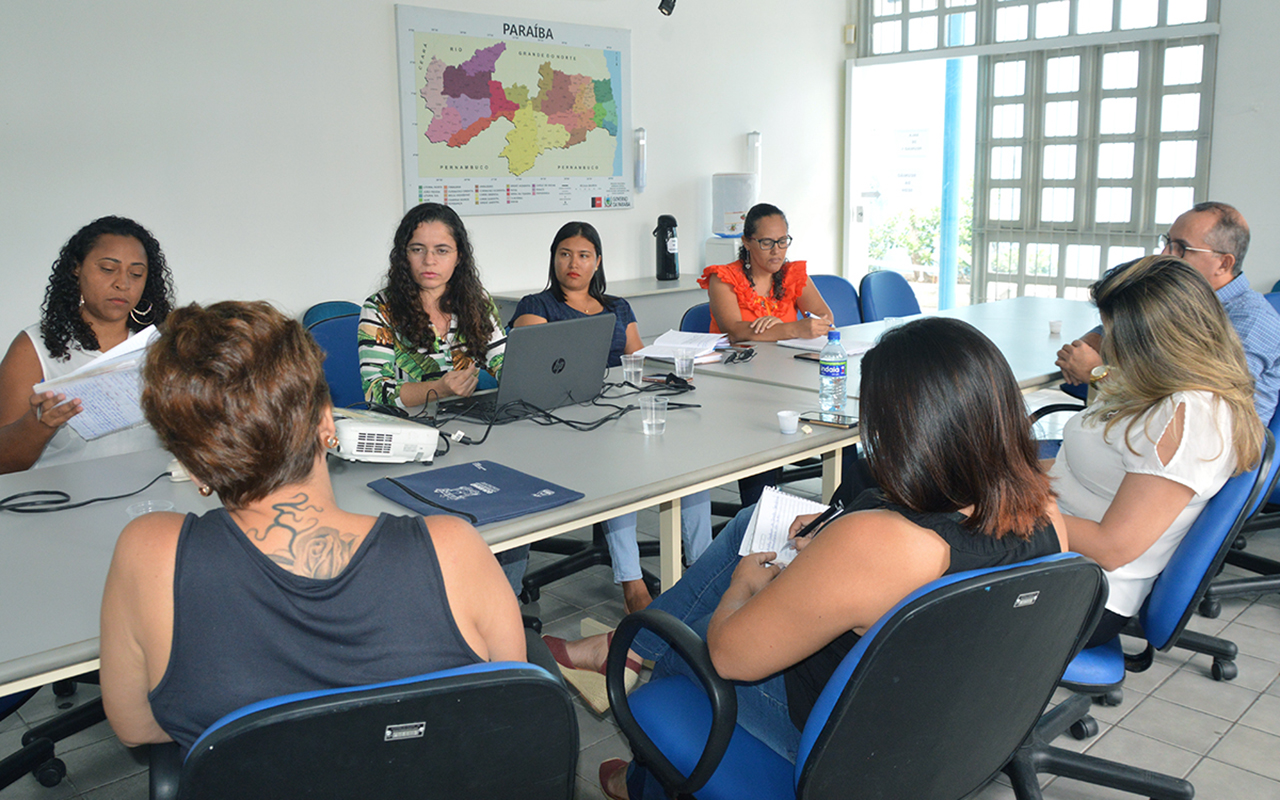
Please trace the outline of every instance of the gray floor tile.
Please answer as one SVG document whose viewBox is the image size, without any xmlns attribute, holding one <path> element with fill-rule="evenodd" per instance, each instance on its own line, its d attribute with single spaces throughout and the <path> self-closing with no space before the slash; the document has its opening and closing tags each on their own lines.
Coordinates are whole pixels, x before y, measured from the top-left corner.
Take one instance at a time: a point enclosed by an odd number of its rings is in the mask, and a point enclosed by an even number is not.
<svg viewBox="0 0 1280 800">
<path fill-rule="evenodd" d="M 1185 777 L 1201 758 L 1199 754 L 1177 747 L 1142 734 L 1132 732 L 1121 727 L 1115 727 L 1100 736 L 1095 745 L 1087 751 L 1090 755 L 1178 777 Z"/>
<path fill-rule="evenodd" d="M 144 772 L 122 779 L 83 793 L 79 796 L 84 800 L 146 800 L 149 796 L 149 776 Z"/>
<path fill-rule="evenodd" d="M 624 737 L 619 733 L 584 749 L 580 753 L 577 771 L 579 776 L 593 782 L 598 782 L 598 770 L 601 763 L 612 758 L 631 759 L 631 753 L 628 745 Z"/>
<path fill-rule="evenodd" d="M 579 728 L 579 748 L 583 750 L 619 733 L 619 729 L 613 720 L 612 713 L 601 716 L 596 714 L 586 706 L 580 697 L 575 697 L 574 702 Z"/>
<path fill-rule="evenodd" d="M 1237 767 L 1261 774 L 1274 780 L 1280 780 L 1280 758 L 1276 758 L 1280 751 L 1280 737 L 1266 732 L 1243 726 L 1237 725 L 1230 730 L 1208 754 L 1211 758 Z"/>
<path fill-rule="evenodd" d="M 70 800 L 77 797 L 76 786 L 72 781 L 65 779 L 55 787 L 43 787 L 32 775 L 25 775 L 16 782 L 2 790 L 4 800 Z"/>
<path fill-rule="evenodd" d="M 1145 694 L 1151 694 L 1166 680 L 1175 672 L 1175 667 L 1162 661 L 1153 661 L 1152 665 L 1146 670 L 1142 672 L 1135 672 L 1126 673 L 1124 684 L 1125 692 L 1136 691 Z"/>
<path fill-rule="evenodd" d="M 587 779 L 579 775 L 577 777 L 574 796 L 576 800 L 607 800 L 607 797 L 600 788 L 596 778 Z"/>
<path fill-rule="evenodd" d="M 1235 643 L 1241 652 L 1268 661 L 1280 663 L 1280 634 L 1244 624 L 1237 621 L 1228 626 L 1221 635 L 1225 638 Z"/>
<path fill-rule="evenodd" d="M 1269 695 L 1262 695 L 1246 713 L 1239 719 L 1239 724 L 1280 736 L 1280 697 Z M 1276 757 L 1280 758 L 1279 752 Z"/>
<path fill-rule="evenodd" d="M 1169 744 L 1199 753 L 1207 753 L 1226 732 L 1230 727 L 1231 723 L 1223 719 L 1154 697 L 1148 697 L 1119 723 L 1122 728 L 1156 738 Z"/>
<path fill-rule="evenodd" d="M 1238 676 L 1229 683 L 1257 691 L 1262 691 L 1272 684 L 1280 674 L 1280 664 L 1241 653 L 1234 659 L 1238 669 Z"/>
<path fill-rule="evenodd" d="M 1257 697 L 1258 692 L 1238 686 L 1228 682 L 1214 681 L 1198 674 L 1193 669 L 1183 669 L 1170 677 L 1154 692 L 1153 696 L 1194 709 L 1230 720 L 1238 719 Z"/>
<path fill-rule="evenodd" d="M 67 767 L 68 777 L 81 793 L 146 770 L 148 765 L 148 748 L 128 749 L 113 736 L 78 749 L 59 753 Z"/>
<path fill-rule="evenodd" d="M 1280 800 L 1280 782 L 1268 778 L 1251 771 L 1241 769 L 1207 757 L 1194 769 L 1188 778 L 1196 788 L 1196 797 L 1208 800 Z"/>
<path fill-rule="evenodd" d="M 972 797 L 971 800 L 1016 800 L 1014 792 L 1007 784 L 997 781 L 993 781 L 977 794 Z"/>
<path fill-rule="evenodd" d="M 549 594 L 576 607 L 584 609 L 620 597 L 621 589 L 613 585 L 612 580 L 602 580 L 585 578 L 572 582 L 558 582 L 544 589 L 542 594 Z M 601 567 L 595 567 L 585 572 L 592 572 L 604 569 Z"/>
<path fill-rule="evenodd" d="M 1236 618 L 1235 622 L 1253 627 L 1260 628 L 1275 633 L 1280 633 L 1280 607 L 1257 603 L 1253 603 Z"/>
</svg>

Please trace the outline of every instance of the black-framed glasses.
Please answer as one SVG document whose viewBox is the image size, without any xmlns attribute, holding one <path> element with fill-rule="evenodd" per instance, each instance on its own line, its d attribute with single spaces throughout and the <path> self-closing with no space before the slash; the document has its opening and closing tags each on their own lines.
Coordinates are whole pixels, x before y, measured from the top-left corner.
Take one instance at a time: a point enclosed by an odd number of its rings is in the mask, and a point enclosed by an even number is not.
<svg viewBox="0 0 1280 800">
<path fill-rule="evenodd" d="M 1223 255 L 1227 255 L 1220 251 L 1204 248 L 1193 247 L 1183 240 L 1171 238 L 1167 233 L 1159 235 L 1159 244 L 1161 252 L 1168 250 L 1170 254 L 1180 258 L 1184 257 L 1186 252 L 1199 252 Z"/>
<path fill-rule="evenodd" d="M 761 249 L 772 251 L 776 246 L 786 250 L 795 239 L 788 235 L 777 239 L 759 238 L 753 239 Z"/>
<path fill-rule="evenodd" d="M 756 352 L 754 348 L 749 348 L 734 349 L 727 351 L 723 359 L 723 364 L 742 363 L 746 363 L 756 356 Z"/>
</svg>

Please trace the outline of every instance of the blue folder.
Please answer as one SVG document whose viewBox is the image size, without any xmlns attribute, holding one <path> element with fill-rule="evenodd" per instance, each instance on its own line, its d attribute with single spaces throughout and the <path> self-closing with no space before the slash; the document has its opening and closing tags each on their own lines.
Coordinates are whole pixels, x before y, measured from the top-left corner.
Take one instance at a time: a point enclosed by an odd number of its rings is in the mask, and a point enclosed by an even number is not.
<svg viewBox="0 0 1280 800">
<path fill-rule="evenodd" d="M 475 462 L 428 470 L 395 479 L 383 478 L 370 482 L 368 486 L 389 499 L 423 515 L 446 513 L 465 518 L 478 526 L 554 508 L 582 498 L 581 493 L 490 461 Z"/>
</svg>

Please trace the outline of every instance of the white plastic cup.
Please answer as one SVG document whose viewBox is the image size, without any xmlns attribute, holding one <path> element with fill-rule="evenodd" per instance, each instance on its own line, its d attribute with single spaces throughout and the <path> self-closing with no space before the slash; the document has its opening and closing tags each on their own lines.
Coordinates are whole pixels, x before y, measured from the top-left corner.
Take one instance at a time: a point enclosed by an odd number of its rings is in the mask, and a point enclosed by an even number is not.
<svg viewBox="0 0 1280 800">
<path fill-rule="evenodd" d="M 636 388 L 640 388 L 643 375 L 644 356 L 636 354 L 622 354 L 623 380 Z"/>
<path fill-rule="evenodd" d="M 692 378 L 694 373 L 694 367 L 695 351 L 691 349 L 681 349 L 677 351 L 674 359 L 675 371 L 676 376 L 681 379 L 688 380 Z"/>
<path fill-rule="evenodd" d="M 668 398 L 649 395 L 640 398 L 640 402 L 643 430 L 646 435 L 662 435 L 665 431 L 666 418 L 668 405 Z"/>
<path fill-rule="evenodd" d="M 798 428 L 799 412 L 791 410 L 780 410 L 777 414 L 780 432 L 788 435 L 797 433 Z"/>
<path fill-rule="evenodd" d="M 1062 320 L 1051 320 L 1049 323 L 1049 331 L 1051 336 L 1060 336 L 1062 329 Z"/>
</svg>

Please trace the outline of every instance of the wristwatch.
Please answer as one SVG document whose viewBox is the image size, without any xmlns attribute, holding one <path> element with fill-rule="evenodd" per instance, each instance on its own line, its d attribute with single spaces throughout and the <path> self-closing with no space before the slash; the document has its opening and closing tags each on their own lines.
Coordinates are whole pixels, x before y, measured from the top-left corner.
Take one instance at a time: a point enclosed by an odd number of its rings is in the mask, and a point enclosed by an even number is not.
<svg viewBox="0 0 1280 800">
<path fill-rule="evenodd" d="M 1100 365 L 1093 368 L 1090 374 L 1089 385 L 1094 388 L 1097 388 L 1098 382 L 1107 377 L 1111 368 L 1107 365 Z"/>
</svg>

